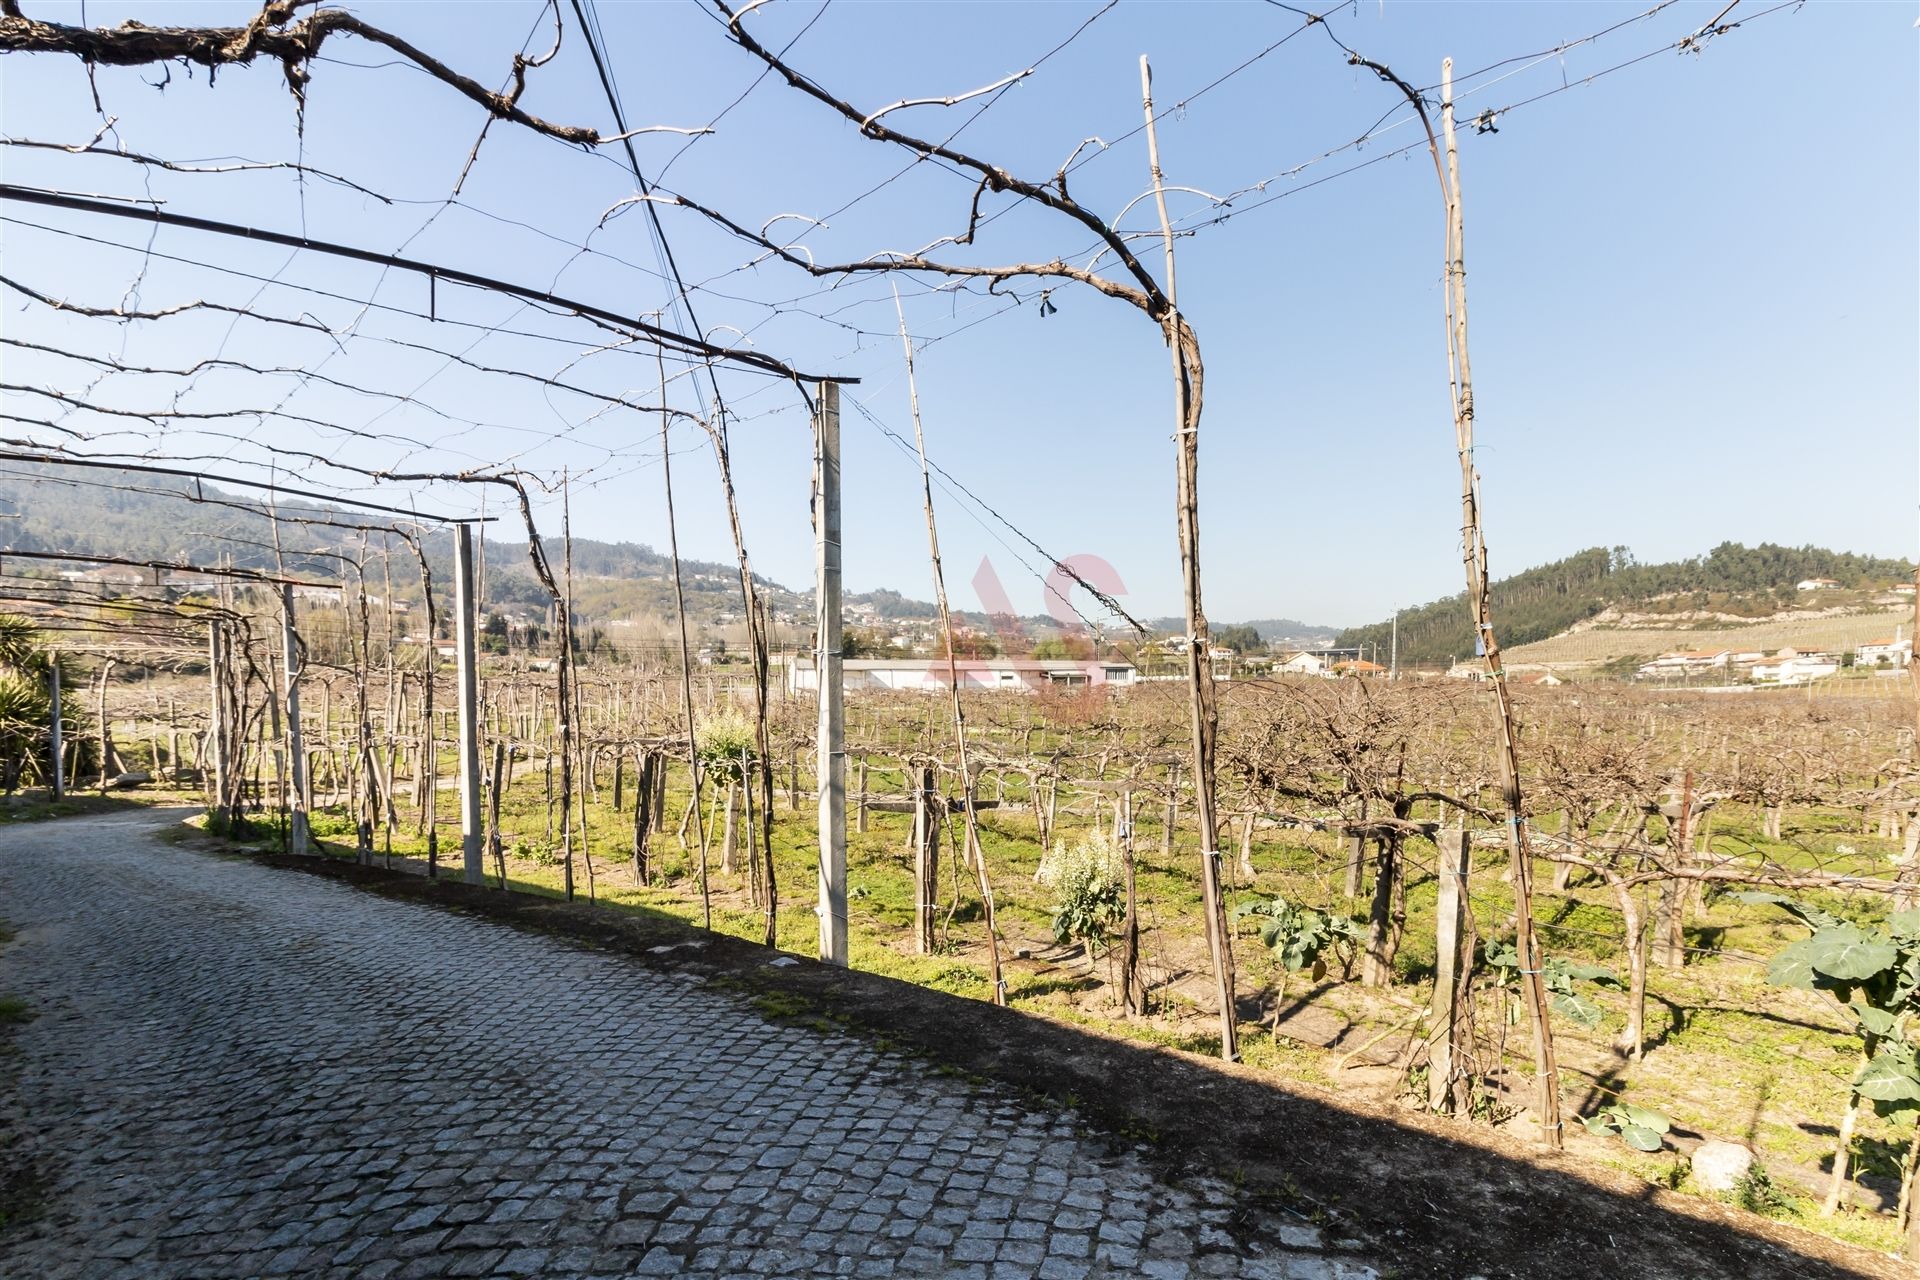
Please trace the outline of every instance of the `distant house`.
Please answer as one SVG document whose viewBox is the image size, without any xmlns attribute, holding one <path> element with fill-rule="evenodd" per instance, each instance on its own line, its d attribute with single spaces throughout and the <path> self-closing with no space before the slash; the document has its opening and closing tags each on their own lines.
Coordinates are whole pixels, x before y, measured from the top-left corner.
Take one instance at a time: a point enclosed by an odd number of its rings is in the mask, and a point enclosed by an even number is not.
<svg viewBox="0 0 1920 1280">
<path fill-rule="evenodd" d="M 113 587 L 128 587 L 141 585 L 148 578 L 151 571 L 145 572 L 129 566 L 109 566 L 82 571 L 78 576 L 77 581 Z"/>
<path fill-rule="evenodd" d="M 1276 673 L 1285 673 L 1318 676 L 1327 676 L 1329 665 L 1325 658 L 1313 653 L 1301 651 L 1283 654 L 1273 663 L 1272 670 Z"/>
<path fill-rule="evenodd" d="M 1119 660 L 1100 661 L 1011 659 L 961 659 L 956 666 L 961 689 L 1031 692 L 1044 688 L 1083 688 L 1093 686 L 1131 686 L 1139 676 L 1133 664 Z M 945 659 L 888 658 L 848 659 L 843 662 L 844 687 L 848 692 L 890 690 L 946 691 L 950 669 Z M 786 669 L 789 692 L 817 691 L 820 684 L 812 657 L 801 657 Z"/>
<path fill-rule="evenodd" d="M 1832 655 L 1823 653 L 1798 653 L 1790 649 L 1783 649 L 1779 655 L 1754 665 L 1751 677 L 1758 683 L 1771 683 L 1785 685 L 1801 685 L 1837 674 L 1840 668 L 1839 660 Z"/>
<path fill-rule="evenodd" d="M 1891 588 L 1891 592 L 1897 595 L 1912 596 L 1916 594 L 1916 588 L 1914 584 L 1910 582 L 1903 582 L 1895 585 Z"/>
<path fill-rule="evenodd" d="M 1797 590 L 1804 592 L 1838 589 L 1841 585 L 1838 581 L 1830 578 L 1821 577 L 1802 580 L 1796 584 Z"/>
<path fill-rule="evenodd" d="M 1732 657 L 1732 651 L 1725 649 L 1703 649 L 1688 651 L 1679 651 L 1662 655 L 1639 667 L 1637 674 L 1644 679 L 1670 679 L 1727 670 Z"/>
<path fill-rule="evenodd" d="M 1550 671 L 1530 671 L 1516 674 L 1512 677 L 1511 683 L 1532 687 L 1559 687 L 1565 682 Z"/>
<path fill-rule="evenodd" d="M 1333 673 L 1340 676 L 1363 677 L 1375 677 L 1387 674 L 1387 668 L 1379 664 L 1359 659 L 1351 659 L 1334 663 L 1331 668 Z"/>
<path fill-rule="evenodd" d="M 1895 637 L 1864 642 L 1857 647 L 1855 655 L 1856 664 L 1863 667 L 1878 666 L 1898 667 L 1908 665 L 1912 658 L 1913 642 L 1897 633 Z"/>
</svg>

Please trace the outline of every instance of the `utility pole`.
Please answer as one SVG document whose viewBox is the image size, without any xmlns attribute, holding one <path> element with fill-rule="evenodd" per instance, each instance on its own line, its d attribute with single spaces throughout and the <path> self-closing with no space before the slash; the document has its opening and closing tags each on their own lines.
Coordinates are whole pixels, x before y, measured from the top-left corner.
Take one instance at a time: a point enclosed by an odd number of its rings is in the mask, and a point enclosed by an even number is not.
<svg viewBox="0 0 1920 1280">
<path fill-rule="evenodd" d="M 308 852 L 309 834 L 306 782 L 306 771 L 300 715 L 298 683 L 303 667 L 294 621 L 294 603 L 293 588 L 290 584 L 281 584 L 281 599 L 283 618 L 283 666 L 286 685 L 285 693 L 286 738 L 290 764 L 289 829 L 289 850 L 297 855 Z"/>
<path fill-rule="evenodd" d="M 464 882 L 479 885 L 484 879 L 482 836 L 479 736 L 474 559 L 471 524 L 463 522 L 455 525 L 455 638 L 458 689 L 459 777 Z"/>
<path fill-rule="evenodd" d="M 845 967 L 848 963 L 845 797 L 846 773 L 842 640 L 842 580 L 839 386 L 823 382 L 818 385 L 815 429 L 814 504 L 817 596 L 816 667 L 818 682 L 818 730 L 817 734 L 820 958 L 824 962 Z"/>
<path fill-rule="evenodd" d="M 1397 681 L 1397 654 L 1398 608 L 1393 613 L 1390 646 L 1390 681 Z"/>
<path fill-rule="evenodd" d="M 49 653 L 49 684 L 51 700 L 50 723 L 51 787 L 52 797 L 56 802 L 65 796 L 62 691 L 58 653 Z"/>
</svg>

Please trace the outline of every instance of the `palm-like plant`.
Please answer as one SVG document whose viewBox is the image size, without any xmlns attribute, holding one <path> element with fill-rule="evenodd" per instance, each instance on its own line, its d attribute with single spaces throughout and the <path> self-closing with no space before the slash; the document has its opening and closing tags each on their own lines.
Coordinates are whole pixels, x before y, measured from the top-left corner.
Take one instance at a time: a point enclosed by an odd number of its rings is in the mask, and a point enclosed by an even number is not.
<svg viewBox="0 0 1920 1280">
<path fill-rule="evenodd" d="M 26 764 L 43 743 L 52 709 L 52 693 L 46 676 L 55 658 L 41 646 L 39 631 L 32 619 L 18 614 L 0 613 L 0 790 L 11 791 L 17 787 Z"/>
<path fill-rule="evenodd" d="M 48 657 L 40 647 L 39 631 L 32 619 L 12 613 L 0 613 L 0 668 L 9 668 L 22 671 L 45 670 Z"/>
</svg>

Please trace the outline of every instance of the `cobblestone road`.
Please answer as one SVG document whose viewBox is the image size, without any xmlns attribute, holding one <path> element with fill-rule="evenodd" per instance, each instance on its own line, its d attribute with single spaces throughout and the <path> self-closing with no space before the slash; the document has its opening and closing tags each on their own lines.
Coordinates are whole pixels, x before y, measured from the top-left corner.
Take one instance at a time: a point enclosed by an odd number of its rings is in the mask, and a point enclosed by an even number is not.
<svg viewBox="0 0 1920 1280">
<path fill-rule="evenodd" d="M 18 1088 L 1 1098 L 14 1134 L 52 1176 L 44 1214 L 0 1237 L 0 1276 L 29 1277 L 787 1276 L 1162 1277 L 1363 1277 L 1371 1271 L 1322 1252 L 1305 1224 L 1266 1223 L 1252 1239 L 1230 1236 L 1223 1188 L 1160 1183 L 1137 1159 L 1080 1137 L 1069 1121 L 896 1060 L 850 1038 L 773 1025 L 730 995 L 623 960 L 437 910 L 381 899 L 326 880 L 179 849 L 154 838 L 161 818 L 139 814 L 0 829 L 0 913 L 19 934 L 0 959 L 0 992 L 25 997 L 39 1014 L 17 1034 Z"/>
</svg>

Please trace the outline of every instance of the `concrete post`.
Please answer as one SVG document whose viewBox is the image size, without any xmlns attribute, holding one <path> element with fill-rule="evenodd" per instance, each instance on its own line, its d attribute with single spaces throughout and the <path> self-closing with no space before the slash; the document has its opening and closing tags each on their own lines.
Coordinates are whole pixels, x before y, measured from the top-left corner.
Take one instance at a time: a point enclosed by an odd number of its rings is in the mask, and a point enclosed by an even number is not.
<svg viewBox="0 0 1920 1280">
<path fill-rule="evenodd" d="M 1428 1083 L 1429 1105 L 1440 1112 L 1452 1109 L 1456 1063 L 1455 1047 L 1462 1033 L 1456 1022 L 1459 999 L 1470 976 L 1471 952 L 1463 943 L 1470 845 L 1465 827 L 1443 827 L 1435 837 L 1438 851 L 1436 969 L 1431 1022 Z"/>
<path fill-rule="evenodd" d="M 210 721 L 208 741 L 212 754 L 210 829 L 218 834 L 226 831 L 228 820 L 226 808 L 228 757 L 221 674 L 225 659 L 225 639 L 220 621 L 213 621 L 209 627 L 210 704 Z"/>
<path fill-rule="evenodd" d="M 848 962 L 846 854 L 846 770 L 842 638 L 842 582 L 839 385 L 821 382 L 817 392 L 815 479 L 816 574 L 818 609 L 816 668 L 819 680 L 817 751 L 818 795 L 820 959 L 844 967 Z"/>
<path fill-rule="evenodd" d="M 293 587 L 284 583 L 281 588 L 283 618 L 283 665 L 285 677 L 285 728 L 290 766 L 289 825 L 289 849 L 296 854 L 306 854 L 309 844 L 309 827 L 306 764 L 300 715 L 299 678 L 303 669 L 294 621 Z"/>
<path fill-rule="evenodd" d="M 476 642 L 477 619 L 474 592 L 474 557 L 471 525 L 462 523 L 455 525 L 455 638 L 458 692 L 459 783 L 464 882 L 471 884 L 483 884 L 484 872 L 482 841 L 479 717 Z"/>
<path fill-rule="evenodd" d="M 65 798 L 63 723 L 61 676 L 57 654 L 50 654 L 49 684 L 51 699 L 50 721 L 51 791 L 55 801 Z"/>
</svg>

